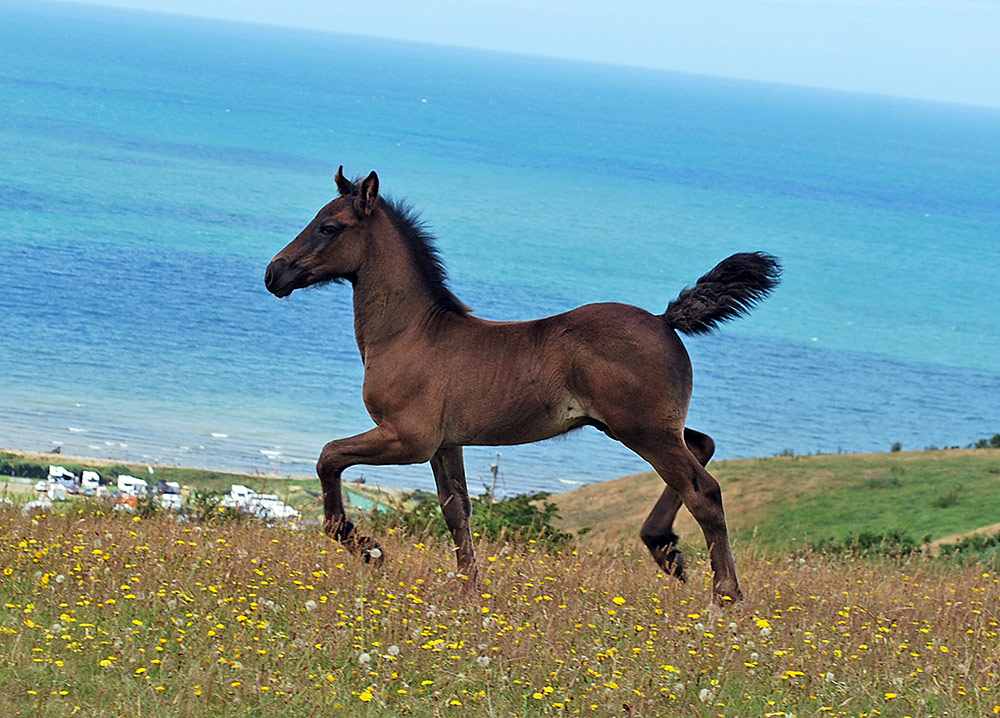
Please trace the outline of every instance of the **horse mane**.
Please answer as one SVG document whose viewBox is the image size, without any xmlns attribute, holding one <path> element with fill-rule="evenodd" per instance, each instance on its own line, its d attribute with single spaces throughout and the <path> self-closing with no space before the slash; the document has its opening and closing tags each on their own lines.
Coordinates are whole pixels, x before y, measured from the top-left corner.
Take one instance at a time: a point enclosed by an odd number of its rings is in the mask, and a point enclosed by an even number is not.
<svg viewBox="0 0 1000 718">
<path fill-rule="evenodd" d="M 402 237 L 416 263 L 418 272 L 440 308 L 464 316 L 470 315 L 473 310 L 453 294 L 447 286 L 447 274 L 434 239 L 419 216 L 419 212 L 405 200 L 380 195 L 378 202 Z M 362 182 L 360 176 L 348 181 L 351 186 L 351 194 L 357 195 Z"/>
<path fill-rule="evenodd" d="M 415 209 L 405 200 L 380 197 L 379 205 L 386 213 L 400 234 L 415 260 L 418 271 L 438 305 L 443 309 L 465 316 L 471 314 L 471 309 L 454 295 L 448 287 L 446 271 L 433 237 Z"/>
</svg>

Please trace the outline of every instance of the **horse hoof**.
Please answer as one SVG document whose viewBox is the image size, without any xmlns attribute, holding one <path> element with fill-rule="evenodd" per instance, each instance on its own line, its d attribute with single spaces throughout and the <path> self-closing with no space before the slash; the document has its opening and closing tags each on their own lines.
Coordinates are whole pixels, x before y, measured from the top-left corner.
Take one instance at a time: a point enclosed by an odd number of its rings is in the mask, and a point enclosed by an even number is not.
<svg viewBox="0 0 1000 718">
<path fill-rule="evenodd" d="M 743 598 L 742 590 L 737 586 L 731 590 L 719 591 L 717 588 L 712 598 L 712 605 L 719 609 L 741 605 Z"/>
<path fill-rule="evenodd" d="M 665 571 L 683 583 L 686 582 L 685 567 L 685 558 L 683 553 L 679 551 L 675 551 L 667 556 L 663 567 Z"/>
<path fill-rule="evenodd" d="M 365 539 L 361 544 L 361 555 L 365 563 L 369 563 L 377 567 L 382 565 L 385 559 L 383 551 L 377 542 L 370 539 Z"/>
</svg>

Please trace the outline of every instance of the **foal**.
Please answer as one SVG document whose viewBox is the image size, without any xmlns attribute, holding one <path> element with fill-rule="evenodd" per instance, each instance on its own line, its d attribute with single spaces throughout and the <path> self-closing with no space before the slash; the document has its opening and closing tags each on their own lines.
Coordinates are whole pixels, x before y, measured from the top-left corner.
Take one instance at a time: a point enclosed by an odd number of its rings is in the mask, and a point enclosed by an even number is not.
<svg viewBox="0 0 1000 718">
<path fill-rule="evenodd" d="M 650 463 L 667 485 L 642 527 L 641 536 L 660 566 L 683 580 L 683 560 L 672 525 L 680 505 L 686 506 L 700 525 L 710 551 L 714 602 L 742 598 L 731 551 L 719 484 L 704 468 L 715 449 L 712 438 L 684 427 L 691 393 L 691 365 L 677 333 L 709 333 L 721 322 L 745 313 L 776 286 L 781 272 L 776 258 L 763 253 L 740 253 L 725 259 L 656 315 L 636 307 L 614 303 L 589 304 L 556 316 L 532 321 L 498 322 L 479 319 L 449 291 L 433 242 L 408 206 L 380 198 L 378 176 L 373 172 L 360 183 L 346 180 L 341 166 L 335 177 L 338 194 L 268 265 L 264 284 L 279 298 L 316 283 L 345 280 L 353 286 L 355 336 L 364 366 L 363 401 L 376 427 L 361 434 L 327 443 L 316 465 L 323 491 L 326 533 L 370 559 L 383 559 L 374 540 L 359 535 L 345 514 L 341 491 L 341 473 L 350 466 L 431 462 L 443 515 L 456 545 L 459 571 L 474 580 L 477 574 L 462 448 L 467 445 L 505 445 L 537 442 L 589 424 L 624 444 Z"/>
</svg>

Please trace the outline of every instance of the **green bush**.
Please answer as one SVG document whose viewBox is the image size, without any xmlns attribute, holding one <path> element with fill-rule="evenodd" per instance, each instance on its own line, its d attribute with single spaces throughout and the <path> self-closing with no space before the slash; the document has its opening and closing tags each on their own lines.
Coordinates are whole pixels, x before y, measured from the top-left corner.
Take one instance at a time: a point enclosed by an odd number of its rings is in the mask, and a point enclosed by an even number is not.
<svg viewBox="0 0 1000 718">
<path fill-rule="evenodd" d="M 932 540 L 929 535 L 923 537 L 919 542 L 909 535 L 898 531 L 879 533 L 865 531 L 839 540 L 830 538 L 810 545 L 810 549 L 820 553 L 866 557 L 899 558 L 922 552 L 922 546 Z"/>
<path fill-rule="evenodd" d="M 996 570 L 1000 570 L 1000 533 L 989 536 L 977 535 L 969 536 L 951 544 L 941 544 L 940 549 L 940 555 L 945 558 L 949 558 L 957 561 L 962 564 L 974 561 L 978 561 Z"/>
<path fill-rule="evenodd" d="M 953 484 L 947 492 L 937 497 L 932 501 L 932 505 L 938 508 L 948 508 L 957 504 L 963 491 L 963 484 Z"/>
<path fill-rule="evenodd" d="M 556 547 L 563 545 L 573 535 L 557 529 L 553 524 L 559 515 L 556 505 L 546 500 L 550 494 L 542 492 L 518 495 L 497 500 L 487 491 L 484 495 L 472 498 L 471 530 L 481 538 L 496 541 L 525 542 L 534 541 Z M 415 537 L 449 535 L 436 496 L 425 492 L 415 493 L 406 497 L 413 505 L 388 512 L 370 511 L 366 521 L 378 534 L 389 528 L 403 531 Z"/>
</svg>

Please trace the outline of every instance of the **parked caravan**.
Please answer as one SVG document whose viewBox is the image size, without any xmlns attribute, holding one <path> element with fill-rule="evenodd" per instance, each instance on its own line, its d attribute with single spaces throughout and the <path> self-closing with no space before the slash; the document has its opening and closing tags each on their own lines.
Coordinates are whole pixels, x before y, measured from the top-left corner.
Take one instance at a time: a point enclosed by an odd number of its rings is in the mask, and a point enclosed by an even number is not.
<svg viewBox="0 0 1000 718">
<path fill-rule="evenodd" d="M 121 493 L 128 497 L 136 497 L 144 495 L 148 492 L 148 484 L 145 480 L 129 475 L 118 475 L 117 486 Z"/>
</svg>

